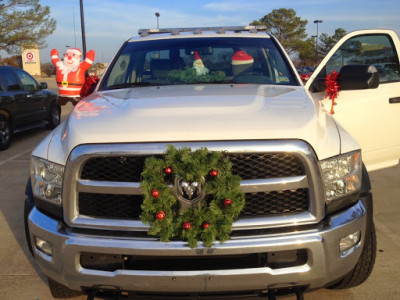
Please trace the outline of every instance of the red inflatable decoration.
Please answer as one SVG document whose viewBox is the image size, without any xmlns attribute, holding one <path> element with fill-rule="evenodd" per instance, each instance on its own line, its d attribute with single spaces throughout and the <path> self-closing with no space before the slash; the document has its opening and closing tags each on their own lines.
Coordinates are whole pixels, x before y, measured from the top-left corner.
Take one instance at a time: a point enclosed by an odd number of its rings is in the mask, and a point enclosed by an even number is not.
<svg viewBox="0 0 400 300">
<path fill-rule="evenodd" d="M 51 52 L 51 56 L 52 62 L 57 69 L 56 78 L 60 96 L 59 97 L 59 103 L 62 105 L 70 101 L 75 105 L 81 98 L 80 94 L 86 79 L 85 77 L 85 73 L 93 63 L 95 57 L 95 53 L 92 49 L 87 53 L 86 58 L 83 62 L 80 62 L 82 54 L 81 50 L 74 48 L 70 48 L 65 53 L 63 61 L 60 61 L 59 57 L 59 53 L 55 48 Z"/>
</svg>

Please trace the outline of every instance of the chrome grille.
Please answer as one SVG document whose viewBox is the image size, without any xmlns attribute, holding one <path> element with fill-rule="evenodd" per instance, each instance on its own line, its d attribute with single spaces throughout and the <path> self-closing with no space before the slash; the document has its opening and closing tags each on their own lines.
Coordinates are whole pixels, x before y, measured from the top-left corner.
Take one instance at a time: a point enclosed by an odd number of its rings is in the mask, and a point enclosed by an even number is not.
<svg viewBox="0 0 400 300">
<path fill-rule="evenodd" d="M 317 159 L 309 145 L 301 141 L 251 141 L 247 142 L 172 143 L 177 147 L 187 146 L 195 150 L 206 146 L 211 151 L 221 151 L 233 163 L 232 172 L 242 177 L 241 188 L 246 197 L 246 203 L 239 220 L 233 224 L 233 230 L 244 230 L 266 228 L 277 226 L 288 226 L 294 222 L 298 224 L 311 224 L 322 218 L 324 204 L 321 178 Z M 146 157 L 153 156 L 161 157 L 168 144 L 164 143 L 84 145 L 74 149 L 67 163 L 64 185 L 72 188 L 63 190 L 65 220 L 72 227 L 146 231 L 149 227 L 139 221 L 140 207 L 143 200 L 140 184 L 140 177 Z"/>
</svg>

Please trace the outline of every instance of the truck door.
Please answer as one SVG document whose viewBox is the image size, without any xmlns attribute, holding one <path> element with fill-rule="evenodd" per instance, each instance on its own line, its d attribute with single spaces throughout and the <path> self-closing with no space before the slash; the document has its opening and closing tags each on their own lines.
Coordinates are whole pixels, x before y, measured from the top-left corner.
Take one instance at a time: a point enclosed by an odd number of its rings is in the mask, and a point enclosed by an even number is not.
<svg viewBox="0 0 400 300">
<path fill-rule="evenodd" d="M 30 108 L 25 117 L 33 122 L 34 122 L 46 119 L 47 114 L 46 111 L 46 95 L 43 91 L 40 86 L 34 78 L 26 72 L 22 70 L 15 70 L 16 74 L 19 79 L 26 94 L 26 106 Z"/>
<path fill-rule="evenodd" d="M 26 92 L 23 91 L 18 79 L 12 69 L 4 68 L 0 70 L 0 77 L 4 85 L 4 89 L 1 93 L 2 108 L 9 112 L 13 118 L 12 122 L 14 127 L 18 127 L 22 124 L 26 123 L 25 117 L 29 112 L 30 108 L 26 106 Z"/>
<path fill-rule="evenodd" d="M 339 41 L 323 60 L 306 84 L 306 88 L 314 99 L 320 101 L 327 111 L 331 111 L 332 101 L 325 96 L 324 83 L 326 76 L 334 71 L 340 72 L 342 66 L 358 64 L 375 66 L 379 73 L 379 86 L 374 89 L 352 90 L 339 90 L 333 115 L 339 124 L 343 127 L 357 140 L 361 147 L 364 162 L 369 170 L 379 169 L 395 165 L 399 162 L 400 154 L 400 71 L 399 60 L 400 42 L 396 33 L 389 30 L 363 30 L 350 33 Z"/>
</svg>

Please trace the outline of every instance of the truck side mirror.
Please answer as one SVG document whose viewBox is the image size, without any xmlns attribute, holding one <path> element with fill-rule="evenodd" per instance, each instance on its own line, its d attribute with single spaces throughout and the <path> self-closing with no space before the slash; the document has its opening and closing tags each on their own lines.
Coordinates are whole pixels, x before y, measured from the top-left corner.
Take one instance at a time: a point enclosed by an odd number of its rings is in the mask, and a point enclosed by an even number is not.
<svg viewBox="0 0 400 300">
<path fill-rule="evenodd" d="M 338 85 L 340 86 L 340 90 L 355 90 L 377 88 L 379 85 L 379 77 L 378 70 L 372 65 L 346 65 L 341 68 L 338 79 Z"/>
<path fill-rule="evenodd" d="M 40 85 L 41 89 L 47 89 L 48 87 L 47 83 L 45 82 L 40 82 Z"/>
</svg>

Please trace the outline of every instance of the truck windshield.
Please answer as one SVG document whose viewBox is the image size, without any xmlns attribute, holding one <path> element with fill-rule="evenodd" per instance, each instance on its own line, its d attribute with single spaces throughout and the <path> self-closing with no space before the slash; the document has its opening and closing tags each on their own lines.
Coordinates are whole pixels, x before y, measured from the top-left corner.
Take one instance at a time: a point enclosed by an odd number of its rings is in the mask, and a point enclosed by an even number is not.
<svg viewBox="0 0 400 300">
<path fill-rule="evenodd" d="M 102 89 L 114 89 L 138 86 L 192 84 L 218 83 L 227 84 L 239 83 L 246 84 L 299 85 L 299 84 L 286 60 L 270 38 L 227 37 L 221 38 L 198 37 L 196 38 L 185 38 L 165 39 L 146 41 L 139 41 L 127 42 L 120 54 L 115 59 L 102 84 Z"/>
</svg>

